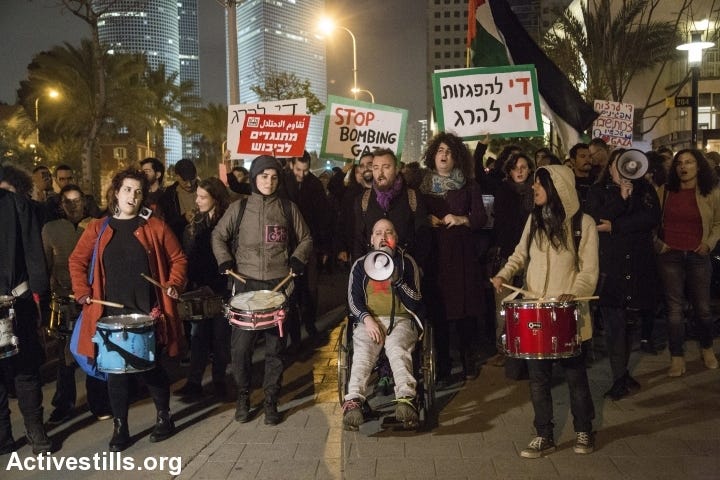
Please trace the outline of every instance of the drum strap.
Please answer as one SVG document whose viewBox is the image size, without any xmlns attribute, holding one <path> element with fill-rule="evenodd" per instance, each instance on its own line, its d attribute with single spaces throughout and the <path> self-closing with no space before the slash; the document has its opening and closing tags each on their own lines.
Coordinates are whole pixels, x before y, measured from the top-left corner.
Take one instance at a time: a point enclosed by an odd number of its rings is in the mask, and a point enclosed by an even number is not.
<svg viewBox="0 0 720 480">
<path fill-rule="evenodd" d="M 139 370 L 146 370 L 151 368 L 154 366 L 154 362 L 137 356 L 114 343 L 110 339 L 110 333 L 102 329 L 97 329 L 97 333 L 100 335 L 104 342 L 105 348 L 109 351 L 119 354 L 127 364 Z M 126 331 L 133 332 L 143 332 L 149 330 L 146 328 L 142 328 L 140 329 L 126 329 Z"/>
</svg>

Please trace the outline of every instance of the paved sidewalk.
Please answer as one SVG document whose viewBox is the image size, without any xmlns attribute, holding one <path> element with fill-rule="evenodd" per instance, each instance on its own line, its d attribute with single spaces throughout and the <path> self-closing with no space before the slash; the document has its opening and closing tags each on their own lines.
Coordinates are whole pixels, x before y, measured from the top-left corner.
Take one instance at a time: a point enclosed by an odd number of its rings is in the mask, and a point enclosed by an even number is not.
<svg viewBox="0 0 720 480">
<path fill-rule="evenodd" d="M 601 397 L 611 384 L 607 358 L 599 358 L 589 371 L 596 412 L 596 452 L 591 455 L 575 455 L 571 449 L 574 439 L 566 385 L 559 380 L 554 388 L 557 452 L 535 461 L 517 456 L 533 435 L 531 406 L 526 381 L 506 381 L 500 368 L 483 366 L 480 377 L 441 394 L 442 411 L 438 428 L 426 433 L 381 430 L 379 421 L 366 422 L 359 432 L 344 432 L 341 427 L 341 411 L 337 396 L 336 346 L 341 309 L 324 316 L 319 326 L 328 333 L 287 369 L 281 407 L 287 418 L 279 426 L 264 426 L 262 412 L 246 425 L 233 422 L 234 402 L 185 404 L 173 397 L 172 408 L 179 432 L 165 442 L 152 444 L 147 440 L 154 422 L 154 408 L 148 399 L 134 405 L 129 415 L 130 432 L 136 442 L 121 455 L 138 465 L 148 460 L 151 464 L 161 456 L 181 457 L 173 472 L 180 479 L 497 479 L 715 479 L 720 478 L 720 371 L 704 369 L 695 342 L 688 342 L 688 372 L 679 380 L 665 377 L 669 361 L 667 350 L 656 357 L 632 352 L 632 375 L 643 385 L 640 393 L 614 403 Z M 87 413 L 50 432 L 54 440 L 63 446 L 53 457 L 88 456 L 105 451 L 112 428 L 110 421 L 96 422 Z M 171 477 L 167 462 L 162 473 L 145 469 L 129 472 L 56 470 L 49 472 L 6 470 L 10 455 L 0 457 L 0 479 L 155 479 Z M 17 439 L 22 433 L 17 407 L 13 401 L 13 427 Z M 19 459 L 33 458 L 28 445 L 19 450 Z M 252 405 L 261 408 L 261 392 L 254 391 Z M 55 386 L 51 384 L 45 388 L 46 405 Z"/>
</svg>

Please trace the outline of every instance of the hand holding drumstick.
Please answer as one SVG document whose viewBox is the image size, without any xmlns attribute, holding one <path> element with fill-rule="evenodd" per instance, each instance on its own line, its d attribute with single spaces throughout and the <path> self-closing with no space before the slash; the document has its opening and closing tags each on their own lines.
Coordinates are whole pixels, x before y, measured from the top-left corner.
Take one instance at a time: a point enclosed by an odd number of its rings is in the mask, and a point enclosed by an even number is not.
<svg viewBox="0 0 720 480">
<path fill-rule="evenodd" d="M 159 282 L 148 276 L 143 273 L 139 274 L 146 280 L 152 284 L 158 287 L 168 296 L 176 300 L 180 297 L 177 291 L 174 286 L 165 287 Z"/>
</svg>

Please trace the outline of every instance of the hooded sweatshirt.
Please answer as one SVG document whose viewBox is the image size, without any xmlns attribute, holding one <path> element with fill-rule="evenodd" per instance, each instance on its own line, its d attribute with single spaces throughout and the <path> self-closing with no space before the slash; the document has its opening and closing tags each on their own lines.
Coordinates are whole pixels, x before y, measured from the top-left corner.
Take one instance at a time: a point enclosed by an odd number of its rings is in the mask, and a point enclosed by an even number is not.
<svg viewBox="0 0 720 480">
<path fill-rule="evenodd" d="M 594 293 L 599 275 L 598 236 L 595 223 L 590 216 L 582 214 L 582 232 L 577 261 L 577 271 L 572 232 L 572 218 L 580 206 L 575 187 L 574 175 L 571 169 L 561 165 L 549 165 L 542 168 L 548 171 L 565 211 L 565 226 L 569 249 L 561 246 L 558 250 L 552 246 L 544 234 L 539 242 L 533 240 L 530 244 L 528 257 L 528 246 L 532 216 L 528 217 L 521 239 L 504 267 L 498 272 L 497 276 L 509 279 L 522 270 L 526 270 L 524 289 L 539 294 L 540 298 L 548 299 L 557 297 L 563 294 L 570 294 L 580 297 L 590 296 Z M 578 326 L 583 341 L 592 338 L 592 324 L 587 302 L 580 302 L 577 307 L 580 313 Z"/>
</svg>

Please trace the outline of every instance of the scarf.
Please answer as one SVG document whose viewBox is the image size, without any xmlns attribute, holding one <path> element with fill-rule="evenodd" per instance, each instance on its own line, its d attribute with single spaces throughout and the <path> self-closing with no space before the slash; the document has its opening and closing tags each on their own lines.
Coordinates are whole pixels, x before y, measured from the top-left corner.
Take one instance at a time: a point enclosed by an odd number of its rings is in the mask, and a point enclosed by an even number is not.
<svg viewBox="0 0 720 480">
<path fill-rule="evenodd" d="M 421 193 L 438 196 L 444 196 L 448 191 L 461 189 L 465 184 L 465 179 L 464 175 L 460 169 L 454 167 L 449 176 L 442 176 L 433 171 L 428 172 L 424 177 L 419 188 Z"/>
<path fill-rule="evenodd" d="M 517 183 L 510 179 L 506 180 L 506 181 L 510 187 L 513 192 L 517 194 L 520 198 L 520 204 L 522 207 L 524 212 L 530 212 L 534 207 L 534 194 L 531 183 L 525 182 Z"/>
<path fill-rule="evenodd" d="M 398 196 L 401 191 L 403 186 L 402 177 L 398 175 L 395 180 L 391 188 L 385 191 L 379 191 L 374 183 L 373 188 L 376 194 L 377 201 L 380 206 L 384 211 L 389 211 L 391 201 Z"/>
</svg>

